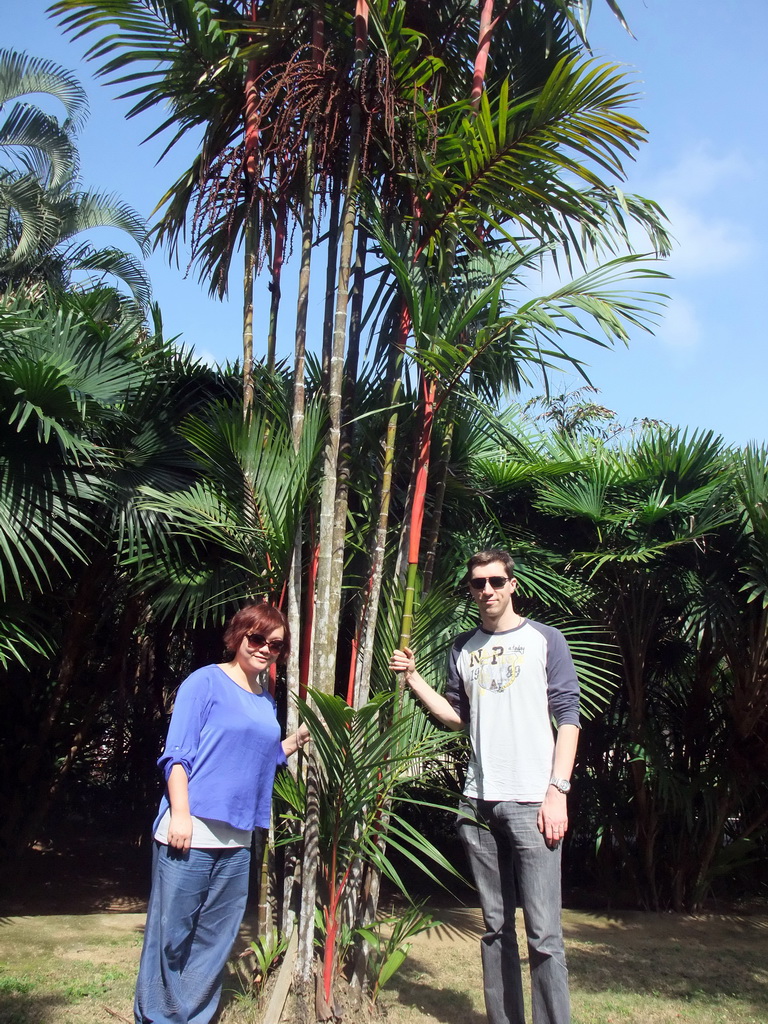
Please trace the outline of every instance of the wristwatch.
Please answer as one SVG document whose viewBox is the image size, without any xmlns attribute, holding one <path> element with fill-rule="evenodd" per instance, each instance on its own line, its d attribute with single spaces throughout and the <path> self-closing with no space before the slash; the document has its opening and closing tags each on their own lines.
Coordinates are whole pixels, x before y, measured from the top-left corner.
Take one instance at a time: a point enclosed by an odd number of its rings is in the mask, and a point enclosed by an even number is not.
<svg viewBox="0 0 768 1024">
<path fill-rule="evenodd" d="M 571 790 L 571 783 L 567 780 L 555 777 L 551 777 L 549 784 L 555 787 L 560 793 L 566 794 Z"/>
</svg>

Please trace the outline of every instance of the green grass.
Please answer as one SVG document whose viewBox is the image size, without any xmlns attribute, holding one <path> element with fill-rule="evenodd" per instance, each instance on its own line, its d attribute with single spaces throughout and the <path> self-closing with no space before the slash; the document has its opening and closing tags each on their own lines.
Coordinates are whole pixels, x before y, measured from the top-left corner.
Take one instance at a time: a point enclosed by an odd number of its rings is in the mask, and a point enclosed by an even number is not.
<svg viewBox="0 0 768 1024">
<path fill-rule="evenodd" d="M 33 990 L 35 984 L 30 978 L 21 978 L 8 974 L 2 973 L 4 970 L 4 966 L 0 965 L 0 993 L 4 994 L 11 993 L 27 993 Z"/>
<path fill-rule="evenodd" d="M 574 1024 L 765 1024 L 768 1020 L 768 915 L 685 918 L 673 915 L 566 913 L 564 917 L 571 982 Z M 5 918 L 0 921 L 0 1024 L 102 1024 L 106 1021 L 132 1020 L 132 996 L 144 920 L 139 914 L 100 914 L 79 916 Z M 435 910 L 442 925 L 415 938 L 409 958 L 380 996 L 388 1024 L 486 1024 L 478 944 L 481 928 L 476 910 Z M 250 999 L 236 997 L 241 988 L 235 984 L 226 1001 L 220 1024 L 259 1024 L 263 1011 Z"/>
<path fill-rule="evenodd" d="M 112 1017 L 105 1008 L 113 1009 L 132 1022 L 131 1002 L 143 925 L 143 915 L 107 915 L 57 916 L 4 918 L 0 920 L 0 1024 L 101 1024 Z"/>
<path fill-rule="evenodd" d="M 572 1024 L 766 1024 L 768 1020 L 768 916 L 717 916 L 695 918 L 635 913 L 605 915 L 567 912 L 564 917 L 572 997 Z M 417 939 L 407 963 L 382 997 L 391 1021 L 402 1024 L 485 1024 L 479 952 L 480 922 L 473 911 L 443 912 L 444 926 Z M 524 940 L 521 934 L 521 953 L 524 957 Z"/>
</svg>

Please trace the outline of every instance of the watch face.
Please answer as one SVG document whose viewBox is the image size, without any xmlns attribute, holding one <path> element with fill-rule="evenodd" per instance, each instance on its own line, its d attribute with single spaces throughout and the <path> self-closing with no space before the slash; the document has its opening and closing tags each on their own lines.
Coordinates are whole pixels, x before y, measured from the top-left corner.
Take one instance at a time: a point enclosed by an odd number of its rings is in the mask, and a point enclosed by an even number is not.
<svg viewBox="0 0 768 1024">
<path fill-rule="evenodd" d="M 570 791 L 571 785 L 569 781 L 561 779 L 553 778 L 551 781 L 551 785 L 554 785 L 560 792 L 565 794 Z"/>
</svg>

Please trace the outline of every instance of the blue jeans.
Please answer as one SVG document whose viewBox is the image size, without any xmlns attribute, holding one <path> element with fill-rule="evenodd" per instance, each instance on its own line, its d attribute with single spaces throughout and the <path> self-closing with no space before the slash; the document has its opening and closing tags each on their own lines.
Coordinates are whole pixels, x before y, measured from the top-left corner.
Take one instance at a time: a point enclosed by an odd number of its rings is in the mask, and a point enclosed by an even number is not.
<svg viewBox="0 0 768 1024">
<path fill-rule="evenodd" d="M 518 905 L 522 907 L 528 944 L 534 1024 L 570 1024 L 570 1002 L 561 921 L 561 850 L 549 848 L 537 826 L 538 805 L 508 801 L 465 800 L 459 808 L 458 830 L 469 859 L 479 894 L 486 929 L 481 944 L 486 1009 L 490 1024 L 525 1024 L 521 970 L 515 928 L 515 912 Z"/>
<path fill-rule="evenodd" d="M 216 1012 L 220 998 L 223 970 L 242 921 L 248 890 L 250 849 L 243 847 L 220 849 L 192 849 L 183 853 L 156 842 L 153 857 L 152 884 L 134 1005 L 135 1021 L 139 1024 L 207 1024 Z"/>
</svg>

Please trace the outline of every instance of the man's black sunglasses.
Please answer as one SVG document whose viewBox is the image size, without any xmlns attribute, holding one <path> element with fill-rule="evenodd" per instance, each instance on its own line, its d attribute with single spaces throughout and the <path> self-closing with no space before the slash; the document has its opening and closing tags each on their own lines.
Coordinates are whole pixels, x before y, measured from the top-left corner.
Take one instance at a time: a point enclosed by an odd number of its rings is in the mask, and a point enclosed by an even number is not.
<svg viewBox="0 0 768 1024">
<path fill-rule="evenodd" d="M 263 635 L 259 633 L 244 634 L 246 640 L 250 646 L 261 649 L 266 645 L 272 654 L 278 655 L 282 653 L 285 648 L 285 641 L 281 640 L 269 640 Z"/>
<path fill-rule="evenodd" d="M 469 579 L 469 584 L 472 589 L 479 591 L 484 590 L 486 583 L 489 583 L 492 589 L 497 590 L 502 589 L 507 581 L 509 581 L 509 577 L 503 576 L 492 576 L 488 577 L 473 577 Z"/>
</svg>

